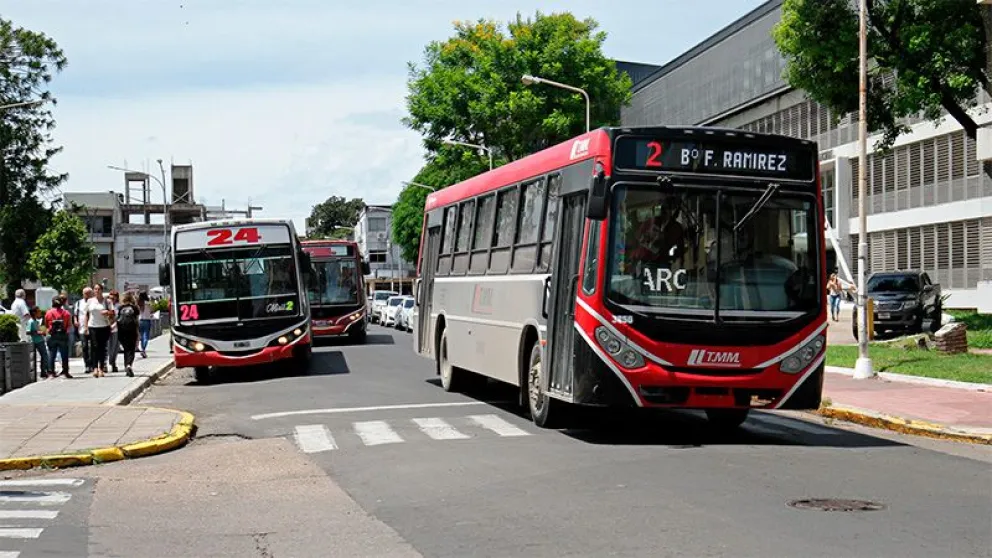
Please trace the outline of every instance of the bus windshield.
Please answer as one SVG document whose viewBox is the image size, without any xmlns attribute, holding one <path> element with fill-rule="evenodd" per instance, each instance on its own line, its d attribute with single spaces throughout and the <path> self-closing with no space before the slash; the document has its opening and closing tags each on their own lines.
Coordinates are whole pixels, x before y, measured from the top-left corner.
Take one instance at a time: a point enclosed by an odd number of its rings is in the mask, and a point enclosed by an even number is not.
<svg viewBox="0 0 992 558">
<path fill-rule="evenodd" d="M 269 245 L 256 248 L 248 248 L 192 251 L 176 254 L 176 298 L 180 322 L 214 322 L 279 317 L 298 314 L 300 310 L 295 258 L 290 245 Z"/>
<path fill-rule="evenodd" d="M 313 277 L 308 289 L 309 299 L 313 305 L 353 305 L 359 302 L 359 292 L 357 280 L 360 276 L 356 259 L 353 257 L 319 261 L 314 261 L 312 265 L 314 272 Z"/>
<path fill-rule="evenodd" d="M 777 192 L 760 205 L 763 191 L 678 188 L 662 191 L 656 186 L 619 185 L 614 188 L 607 277 L 607 299 L 633 313 L 680 316 L 685 318 L 790 319 L 819 309 L 818 270 L 816 235 L 815 197 Z"/>
</svg>

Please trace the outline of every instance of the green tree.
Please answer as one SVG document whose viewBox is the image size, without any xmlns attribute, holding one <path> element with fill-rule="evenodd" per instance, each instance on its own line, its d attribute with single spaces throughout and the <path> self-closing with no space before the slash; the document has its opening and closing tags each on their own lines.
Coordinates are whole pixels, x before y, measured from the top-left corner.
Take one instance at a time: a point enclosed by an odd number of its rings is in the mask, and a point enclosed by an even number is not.
<svg viewBox="0 0 992 558">
<path fill-rule="evenodd" d="M 391 223 L 393 243 L 401 247 L 403 257 L 406 261 L 415 262 L 418 255 L 426 198 L 431 192 L 427 189 L 416 186 L 407 186 L 400 193 L 392 209 Z M 481 158 L 473 152 L 447 146 L 430 157 L 427 163 L 411 181 L 440 189 L 472 177 L 488 170 L 488 159 Z"/>
<path fill-rule="evenodd" d="M 978 126 L 966 110 L 975 106 L 979 88 L 991 93 L 982 9 L 973 2 L 956 2 L 944 0 L 868 0 L 868 51 L 869 55 L 868 128 L 883 133 L 882 147 L 887 149 L 906 128 L 899 119 L 920 113 L 934 121 L 940 120 L 944 111 L 961 124 L 969 138 L 975 139 Z M 782 18 L 772 34 L 787 63 L 785 78 L 794 87 L 804 90 L 815 100 L 840 115 L 857 111 L 859 80 L 858 19 L 854 3 L 847 0 L 784 0 Z"/>
<path fill-rule="evenodd" d="M 365 204 L 361 198 L 354 198 L 350 200 L 340 196 L 332 196 L 323 202 L 314 206 L 310 215 L 306 220 L 306 235 L 311 238 L 344 239 L 352 236 L 352 230 Z"/>
<path fill-rule="evenodd" d="M 51 135 L 55 122 L 49 107 L 56 102 L 47 88 L 54 75 L 65 67 L 66 59 L 54 40 L 41 33 L 17 27 L 10 21 L 0 18 L 0 105 L 42 101 L 33 105 L 0 108 L 0 282 L 5 283 L 10 297 L 25 279 L 34 279 L 27 266 L 28 254 L 38 236 L 44 231 L 49 219 L 49 212 L 39 200 L 39 196 L 47 193 L 68 179 L 66 174 L 51 173 L 48 161 L 62 149 L 53 145 Z"/>
<path fill-rule="evenodd" d="M 94 270 L 94 249 L 83 221 L 75 214 L 69 211 L 63 210 L 55 213 L 48 229 L 38 238 L 28 259 L 28 268 L 43 284 L 60 290 L 65 289 L 71 292 L 77 292 L 85 286 Z"/>
<path fill-rule="evenodd" d="M 615 62 L 605 57 L 600 50 L 607 34 L 595 31 L 599 26 L 593 19 L 579 20 L 569 13 L 546 15 L 538 12 L 533 19 L 518 16 L 503 29 L 496 21 L 455 22 L 455 35 L 445 41 L 434 41 L 426 47 L 421 67 L 410 63 L 409 72 L 407 106 L 409 114 L 404 123 L 425 136 L 425 144 L 429 151 L 436 152 L 445 138 L 485 145 L 503 160 L 514 160 L 585 132 L 585 100 L 579 94 L 546 85 L 523 85 L 522 75 L 530 74 L 584 89 L 591 98 L 592 127 L 617 123 L 621 107 L 631 98 L 631 79 L 624 73 L 618 72 Z"/>
</svg>

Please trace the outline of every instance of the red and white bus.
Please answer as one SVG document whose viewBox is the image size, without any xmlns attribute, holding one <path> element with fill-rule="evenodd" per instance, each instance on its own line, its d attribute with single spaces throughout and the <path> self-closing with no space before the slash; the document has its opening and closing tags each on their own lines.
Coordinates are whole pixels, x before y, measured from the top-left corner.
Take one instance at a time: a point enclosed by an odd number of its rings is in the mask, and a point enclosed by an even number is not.
<svg viewBox="0 0 992 558">
<path fill-rule="evenodd" d="M 305 291 L 310 257 L 303 252 L 291 220 L 252 219 L 194 223 L 175 226 L 172 231 L 170 264 L 160 273 L 163 285 L 172 285 L 171 322 L 176 367 L 194 367 L 197 381 L 205 383 L 210 380 L 211 367 L 237 367 L 293 359 L 295 366 L 307 367 L 311 353 L 310 310 Z"/>
<path fill-rule="evenodd" d="M 332 337 L 346 335 L 359 342 L 365 341 L 367 328 L 367 303 L 364 277 L 369 271 L 369 265 L 362 257 L 357 243 L 345 240 L 303 240 L 302 245 L 304 251 L 310 256 L 311 264 L 310 280 L 307 289 L 311 310 L 313 338 Z"/>
<path fill-rule="evenodd" d="M 733 428 L 744 422 L 750 409 L 817 409 L 821 401 L 826 327 L 823 216 L 816 143 L 793 138 L 706 127 L 601 128 L 437 192 L 427 197 L 415 295 L 415 351 L 434 358 L 445 390 L 484 376 L 519 386 L 520 399 L 538 425 L 551 426 L 564 415 L 566 404 L 703 409 L 717 427 Z"/>
</svg>

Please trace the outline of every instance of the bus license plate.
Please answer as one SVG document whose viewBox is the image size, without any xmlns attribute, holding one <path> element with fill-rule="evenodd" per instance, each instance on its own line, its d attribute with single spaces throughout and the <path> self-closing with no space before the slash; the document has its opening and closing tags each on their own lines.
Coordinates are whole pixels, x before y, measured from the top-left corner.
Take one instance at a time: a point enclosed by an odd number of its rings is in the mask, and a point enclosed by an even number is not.
<svg viewBox="0 0 992 558">
<path fill-rule="evenodd" d="M 235 341 L 233 345 L 234 345 L 235 348 L 247 348 L 250 346 L 250 342 L 246 341 Z"/>
<path fill-rule="evenodd" d="M 891 314 L 889 313 L 879 313 L 878 315 L 879 319 L 886 320 L 884 319 L 889 319 L 891 318 Z"/>
</svg>

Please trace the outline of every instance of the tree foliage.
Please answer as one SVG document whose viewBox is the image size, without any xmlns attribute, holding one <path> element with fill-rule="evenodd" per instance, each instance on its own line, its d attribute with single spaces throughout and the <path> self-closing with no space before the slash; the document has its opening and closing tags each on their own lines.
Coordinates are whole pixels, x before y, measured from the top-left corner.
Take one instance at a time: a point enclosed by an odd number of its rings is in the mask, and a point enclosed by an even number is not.
<svg viewBox="0 0 992 558">
<path fill-rule="evenodd" d="M 602 54 L 601 47 L 606 37 L 593 19 L 579 20 L 569 13 L 546 15 L 538 12 L 533 19 L 519 16 L 504 29 L 496 21 L 455 22 L 455 35 L 445 41 L 434 41 L 426 47 L 421 67 L 410 63 L 407 104 L 409 115 L 403 123 L 423 134 L 428 151 L 436 152 L 445 138 L 489 146 L 501 159 L 514 160 L 585 132 L 585 100 L 579 94 L 543 84 L 523 85 L 521 77 L 528 74 L 585 89 L 591 99 L 592 127 L 619 122 L 620 106 L 630 102 L 632 80 L 624 73 L 618 72 L 615 63 Z"/>
<path fill-rule="evenodd" d="M 940 120 L 943 110 L 960 123 L 969 137 L 975 139 L 977 124 L 966 110 L 975 106 L 979 87 L 990 93 L 982 10 L 974 2 L 938 0 L 868 0 L 868 23 L 869 83 L 867 99 L 868 128 L 883 133 L 882 147 L 887 149 L 906 128 L 899 119 L 920 113 L 930 120 Z M 858 110 L 859 73 L 858 16 L 855 3 L 845 0 L 784 0 L 781 20 L 772 33 L 787 62 L 786 80 L 794 87 L 804 90 L 815 100 L 841 116 Z"/>
<path fill-rule="evenodd" d="M 355 224 L 361 211 L 366 206 L 362 198 L 354 198 L 350 200 L 340 196 L 332 196 L 323 202 L 313 207 L 310 215 L 306 220 L 306 235 L 311 238 L 340 239 L 350 238 Z"/>
<path fill-rule="evenodd" d="M 94 249 L 83 221 L 73 212 L 63 210 L 55 213 L 47 230 L 38 238 L 28 259 L 28 268 L 43 284 L 59 290 L 64 289 L 70 292 L 77 292 L 85 286 L 94 270 Z"/>
<path fill-rule="evenodd" d="M 64 182 L 68 175 L 50 172 L 49 160 L 62 149 L 53 145 L 51 133 L 56 124 L 49 108 L 55 101 L 47 87 L 54 75 L 65 67 L 66 59 L 56 42 L 44 34 L 17 27 L 10 21 L 0 18 L 0 106 L 35 101 L 43 101 L 35 105 L 0 108 L 0 279 L 11 293 L 26 279 L 34 279 L 27 267 L 27 257 L 34 242 L 44 229 L 49 219 L 49 212 L 39 201 L 39 197 Z"/>
<path fill-rule="evenodd" d="M 453 147 L 445 147 L 431 157 L 428 162 L 411 181 L 440 189 L 472 177 L 488 170 L 488 159 L 482 159 L 474 153 Z M 431 192 L 424 188 L 416 186 L 407 186 L 400 194 L 392 210 L 392 240 L 401 248 L 403 260 L 415 262 L 417 258 L 424 214 L 425 199 Z"/>
</svg>

